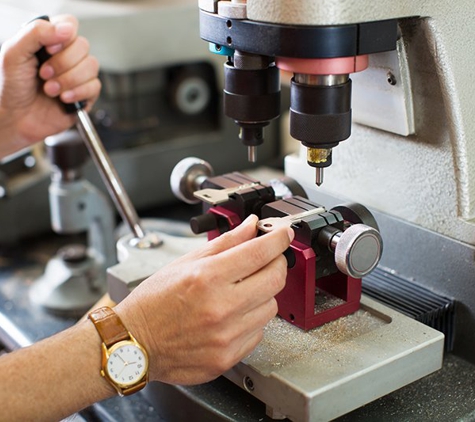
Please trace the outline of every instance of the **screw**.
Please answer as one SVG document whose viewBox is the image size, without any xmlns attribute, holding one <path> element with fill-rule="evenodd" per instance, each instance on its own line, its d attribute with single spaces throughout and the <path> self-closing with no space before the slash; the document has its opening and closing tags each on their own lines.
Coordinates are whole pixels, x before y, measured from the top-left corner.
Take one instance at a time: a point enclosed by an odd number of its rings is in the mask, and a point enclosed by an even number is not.
<svg viewBox="0 0 475 422">
<path fill-rule="evenodd" d="M 36 158 L 32 155 L 28 155 L 24 160 L 24 166 L 29 169 L 34 168 L 36 164 Z"/>
<path fill-rule="evenodd" d="M 387 75 L 387 82 L 391 85 L 396 85 L 397 83 L 396 79 L 393 73 L 392 72 L 388 72 Z"/>
<path fill-rule="evenodd" d="M 254 383 L 252 379 L 250 377 L 246 376 L 244 379 L 244 386 L 246 390 L 250 392 L 254 390 Z"/>
</svg>

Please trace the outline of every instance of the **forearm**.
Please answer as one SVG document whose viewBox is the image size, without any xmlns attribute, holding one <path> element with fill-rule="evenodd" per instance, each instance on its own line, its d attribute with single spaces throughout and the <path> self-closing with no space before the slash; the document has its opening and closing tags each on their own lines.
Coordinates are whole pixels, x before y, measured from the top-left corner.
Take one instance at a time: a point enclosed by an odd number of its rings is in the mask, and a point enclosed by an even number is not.
<svg viewBox="0 0 475 422">
<path fill-rule="evenodd" d="M 96 402 L 116 395 L 115 390 L 100 376 L 101 360 L 101 341 L 92 323 L 88 319 L 67 330 L 32 346 L 4 356 L 0 359 L 0 421 L 25 420 L 46 421 L 59 420 Z"/>
</svg>

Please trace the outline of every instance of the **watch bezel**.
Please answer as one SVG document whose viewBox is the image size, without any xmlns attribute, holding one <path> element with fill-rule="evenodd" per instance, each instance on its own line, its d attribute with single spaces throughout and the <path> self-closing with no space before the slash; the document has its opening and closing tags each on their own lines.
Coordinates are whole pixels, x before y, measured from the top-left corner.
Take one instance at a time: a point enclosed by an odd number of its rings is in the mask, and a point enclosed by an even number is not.
<svg viewBox="0 0 475 422">
<path fill-rule="evenodd" d="M 148 380 L 148 376 L 149 362 L 148 355 L 144 347 L 130 334 L 130 339 L 120 341 L 114 344 L 108 348 L 103 342 L 102 345 L 103 352 L 102 357 L 102 364 L 101 375 L 109 381 L 119 393 L 119 394 L 124 395 L 126 391 L 133 388 L 139 384 L 145 382 L 144 387 Z M 126 345 L 130 345 L 138 348 L 143 354 L 145 358 L 143 376 L 131 384 L 124 384 L 117 381 L 112 378 L 109 373 L 107 369 L 107 365 L 110 358 L 113 353 L 118 349 Z"/>
</svg>

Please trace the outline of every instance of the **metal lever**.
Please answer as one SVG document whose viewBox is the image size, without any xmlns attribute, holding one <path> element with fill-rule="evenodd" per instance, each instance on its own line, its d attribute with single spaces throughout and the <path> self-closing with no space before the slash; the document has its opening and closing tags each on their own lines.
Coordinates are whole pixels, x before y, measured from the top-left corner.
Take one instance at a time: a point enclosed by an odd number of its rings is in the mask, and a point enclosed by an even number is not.
<svg viewBox="0 0 475 422">
<path fill-rule="evenodd" d="M 114 167 L 110 158 L 93 125 L 87 112 L 82 108 L 77 110 L 77 127 L 98 169 L 111 197 L 112 197 L 117 209 L 123 220 L 129 227 L 135 237 L 141 239 L 145 237 L 145 233 L 141 226 L 139 218 L 133 205 Z"/>
<path fill-rule="evenodd" d="M 295 224 L 300 222 L 303 218 L 314 215 L 322 213 L 326 211 L 323 207 L 314 208 L 314 209 L 291 215 L 280 217 L 271 217 L 264 219 L 258 221 L 257 225 L 257 229 L 265 233 L 268 233 L 272 231 L 281 227 L 289 227 Z"/>
<path fill-rule="evenodd" d="M 86 102 L 83 101 L 72 104 L 64 104 L 66 112 L 70 114 L 77 113 L 77 128 L 83 139 L 98 169 L 110 195 L 115 203 L 117 209 L 123 220 L 129 227 L 136 238 L 141 239 L 145 238 L 145 233 L 141 226 L 139 218 L 133 205 L 95 129 L 86 111 L 84 109 Z M 42 47 L 36 54 L 40 66 L 52 56 Z M 49 21 L 48 15 L 36 18 Z"/>
<path fill-rule="evenodd" d="M 260 185 L 254 181 L 253 183 L 243 184 L 236 187 L 227 188 L 223 189 L 216 189 L 210 188 L 199 190 L 194 192 L 194 196 L 202 201 L 207 203 L 211 205 L 218 205 L 225 202 L 229 200 L 230 195 L 234 194 L 245 189 L 252 188 Z"/>
</svg>

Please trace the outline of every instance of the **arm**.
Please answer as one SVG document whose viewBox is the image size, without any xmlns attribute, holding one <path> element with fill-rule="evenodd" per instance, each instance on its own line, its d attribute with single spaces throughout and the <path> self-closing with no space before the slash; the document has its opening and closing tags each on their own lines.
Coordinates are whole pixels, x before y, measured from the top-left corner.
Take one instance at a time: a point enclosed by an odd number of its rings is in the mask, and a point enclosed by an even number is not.
<svg viewBox="0 0 475 422">
<path fill-rule="evenodd" d="M 237 228 L 208 243 L 204 248 L 186 255 L 165 267 L 143 282 L 123 301 L 114 309 L 125 325 L 146 349 L 150 358 L 150 379 L 175 384 L 196 384 L 212 380 L 230 368 L 251 352 L 262 338 L 264 325 L 278 312 L 274 296 L 284 287 L 287 267 L 282 252 L 288 247 L 293 236 L 292 230 L 282 229 L 256 238 L 256 217 L 252 216 Z M 66 331 L 32 346 L 15 352 L 0 359 L 0 404 L 2 408 L 0 419 L 11 420 L 52 420 L 62 418 L 96 402 L 116 394 L 114 389 L 99 375 L 101 366 L 100 339 L 91 322 L 87 320 Z M 35 405 L 31 408 L 25 405 L 25 397 Z"/>
<path fill-rule="evenodd" d="M 78 24 L 75 18 L 68 16 L 60 16 L 52 19 L 51 23 L 43 20 L 37 20 L 28 24 L 13 38 L 3 43 L 0 52 L 0 159 L 47 137 L 70 128 L 74 123 L 74 117 L 66 114 L 57 100 L 58 95 L 66 104 L 82 100 L 87 100 L 89 110 L 98 96 L 101 86 L 98 77 L 98 61 L 89 54 L 89 46 L 86 39 L 77 35 Z M 35 54 L 43 45 L 52 56 L 39 69 Z"/>
</svg>

